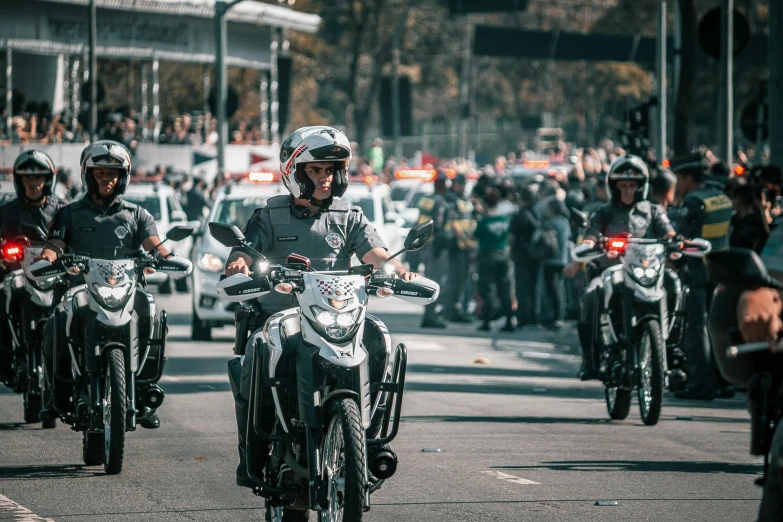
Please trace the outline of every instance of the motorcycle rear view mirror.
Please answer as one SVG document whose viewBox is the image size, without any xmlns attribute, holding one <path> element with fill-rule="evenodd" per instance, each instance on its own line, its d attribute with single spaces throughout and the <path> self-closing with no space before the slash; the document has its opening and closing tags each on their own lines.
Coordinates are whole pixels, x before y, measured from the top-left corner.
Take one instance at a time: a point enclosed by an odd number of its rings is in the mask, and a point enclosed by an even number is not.
<svg viewBox="0 0 783 522">
<path fill-rule="evenodd" d="M 587 215 L 580 211 L 575 208 L 571 207 L 569 210 L 572 223 L 578 228 L 585 228 L 589 227 Z"/>
<path fill-rule="evenodd" d="M 227 247 L 232 248 L 242 246 L 245 238 L 242 232 L 234 225 L 212 222 L 208 223 L 210 233 L 218 242 Z"/>
<path fill-rule="evenodd" d="M 713 252 L 706 256 L 708 269 L 711 279 L 716 283 L 729 285 L 734 284 L 739 284 L 744 286 L 761 287 L 783 288 L 781 284 L 769 276 L 763 262 L 755 252 L 749 249 L 737 248 Z"/>
<path fill-rule="evenodd" d="M 30 241 L 43 241 L 52 249 L 59 253 L 63 253 L 63 250 L 59 246 L 55 245 L 47 240 L 47 233 L 39 226 L 27 223 L 22 223 L 20 226 L 21 231 Z"/>
<path fill-rule="evenodd" d="M 429 239 L 432 235 L 434 226 L 433 221 L 430 220 L 411 229 L 408 234 L 404 243 L 405 250 L 410 251 L 418 250 L 424 247 Z"/>
<path fill-rule="evenodd" d="M 168 230 L 166 236 L 166 240 L 175 242 L 183 240 L 191 236 L 195 232 L 195 227 L 188 225 L 177 225 Z"/>
</svg>

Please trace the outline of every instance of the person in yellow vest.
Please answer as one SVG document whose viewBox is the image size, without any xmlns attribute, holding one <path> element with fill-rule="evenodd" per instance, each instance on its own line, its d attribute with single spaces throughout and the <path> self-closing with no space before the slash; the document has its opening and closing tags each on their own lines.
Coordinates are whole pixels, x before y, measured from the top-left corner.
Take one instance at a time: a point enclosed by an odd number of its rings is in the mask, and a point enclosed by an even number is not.
<svg viewBox="0 0 783 522">
<path fill-rule="evenodd" d="M 705 175 L 709 166 L 701 153 L 693 153 L 671 160 L 670 170 L 677 176 L 677 188 L 682 202 L 678 217 L 678 234 L 688 238 L 702 238 L 711 242 L 713 251 L 729 248 L 729 228 L 733 212 L 733 204 L 730 198 L 716 188 L 705 186 Z M 709 296 L 709 277 L 704 259 L 692 258 L 683 258 L 680 270 L 681 279 L 690 289 L 685 308 L 686 326 L 684 347 L 687 358 L 688 385 L 686 389 L 675 393 L 676 397 L 709 401 L 716 397 L 716 374 L 713 368 L 711 347 L 707 327 Z"/>
<path fill-rule="evenodd" d="M 435 179 L 433 180 L 434 194 L 421 198 L 418 204 L 420 213 L 418 223 L 420 224 L 433 219 L 434 229 L 429 243 L 421 253 L 421 260 L 425 266 L 425 274 L 434 280 L 440 281 L 445 274 L 444 270 L 448 262 L 445 258 L 451 234 L 446 228 L 450 206 L 446 196 L 451 186 L 451 180 L 443 170 L 438 169 Z M 448 325 L 437 313 L 436 309 L 437 301 L 426 306 L 421 324 L 421 328 L 444 328 Z"/>
<path fill-rule="evenodd" d="M 459 306 L 463 301 L 466 285 L 470 275 L 471 253 L 476 247 L 476 242 L 471 238 L 476 228 L 476 221 L 474 215 L 474 205 L 465 194 L 465 190 L 467 178 L 464 173 L 457 173 L 453 180 L 452 189 L 446 196 L 449 206 L 449 213 L 446 224 L 445 229 L 449 234 L 450 243 L 447 248 L 449 260 L 448 277 L 448 291 L 444 297 L 444 318 L 451 322 L 464 323 L 470 323 L 473 319 Z"/>
</svg>

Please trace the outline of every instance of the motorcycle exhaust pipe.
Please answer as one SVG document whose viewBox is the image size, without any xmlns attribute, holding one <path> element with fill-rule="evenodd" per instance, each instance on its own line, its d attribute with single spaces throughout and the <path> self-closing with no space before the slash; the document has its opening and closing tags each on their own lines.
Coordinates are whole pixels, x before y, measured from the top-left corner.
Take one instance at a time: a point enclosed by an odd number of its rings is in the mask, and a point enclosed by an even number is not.
<svg viewBox="0 0 783 522">
<path fill-rule="evenodd" d="M 162 403 L 164 399 L 165 395 L 162 389 L 155 384 L 144 391 L 142 398 L 142 404 L 146 407 L 152 409 L 158 408 Z"/>
<path fill-rule="evenodd" d="M 397 467 L 397 455 L 387 447 L 385 447 L 372 456 L 372 460 L 370 464 L 370 471 L 376 478 L 384 480 L 392 477 L 396 471 Z"/>
</svg>

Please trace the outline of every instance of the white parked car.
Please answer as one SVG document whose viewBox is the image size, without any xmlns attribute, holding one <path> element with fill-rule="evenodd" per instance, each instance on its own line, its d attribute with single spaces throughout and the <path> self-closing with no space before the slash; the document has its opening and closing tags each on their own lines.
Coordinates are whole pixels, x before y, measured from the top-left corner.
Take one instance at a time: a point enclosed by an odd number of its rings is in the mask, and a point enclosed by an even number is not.
<svg viewBox="0 0 783 522">
<path fill-rule="evenodd" d="M 225 265 L 230 249 L 222 245 L 209 234 L 207 223 L 216 222 L 236 225 L 241 230 L 256 208 L 265 206 L 268 198 L 289 193 L 280 181 L 241 181 L 227 183 L 218 193 L 207 218 L 198 232 L 191 257 L 194 267 L 192 274 L 192 327 L 191 336 L 193 340 L 211 340 L 211 328 L 234 324 L 234 311 L 237 304 L 223 301 L 218 298 L 216 288 Z M 259 175 L 258 179 L 268 179 Z"/>
<path fill-rule="evenodd" d="M 368 220 L 376 230 L 386 245 L 389 253 L 395 253 L 403 248 L 404 240 L 404 235 L 401 235 L 401 230 L 404 225 L 404 221 L 393 205 L 391 198 L 391 189 L 388 185 L 376 181 L 369 183 L 362 179 L 351 178 L 348 188 L 342 198 L 361 209 Z M 354 263 L 358 264 L 358 260 L 354 259 Z"/>
<path fill-rule="evenodd" d="M 132 178 L 123 198 L 146 209 L 152 216 L 156 223 L 157 229 L 161 239 L 164 239 L 169 229 L 178 225 L 186 225 L 201 226 L 199 222 L 188 223 L 187 217 L 180 204 L 174 189 L 159 181 L 149 181 L 143 178 Z M 149 285 L 156 285 L 161 294 L 171 294 L 173 284 L 178 292 L 188 292 L 188 278 L 178 279 L 173 283 L 173 279 L 163 272 L 156 272 L 145 277 Z M 165 245 L 171 252 L 181 257 L 188 258 L 193 244 L 192 238 L 188 238 L 182 241 Z"/>
</svg>

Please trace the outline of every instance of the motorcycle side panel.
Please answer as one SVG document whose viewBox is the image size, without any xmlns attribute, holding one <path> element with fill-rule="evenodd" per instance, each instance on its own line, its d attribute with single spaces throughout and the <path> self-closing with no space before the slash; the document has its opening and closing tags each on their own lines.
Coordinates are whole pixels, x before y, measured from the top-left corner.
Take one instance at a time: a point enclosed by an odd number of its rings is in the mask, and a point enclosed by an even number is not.
<svg viewBox="0 0 783 522">
<path fill-rule="evenodd" d="M 623 281 L 622 265 L 614 265 L 604 270 L 601 275 L 604 299 L 604 309 L 608 309 L 614 292 L 614 285 L 622 283 Z"/>
<path fill-rule="evenodd" d="M 263 328 L 257 330 L 249 337 L 246 350 L 258 349 L 255 354 L 256 357 L 263 357 L 261 343 L 266 344 L 269 351 L 268 377 L 272 378 L 276 377 L 276 370 L 284 349 L 294 349 L 296 348 L 284 345 L 283 336 L 291 337 L 300 332 L 299 309 L 293 308 L 275 314 L 270 317 Z M 288 433 L 287 423 L 283 414 L 277 389 L 272 387 L 272 396 L 278 418 L 285 432 Z"/>
<path fill-rule="evenodd" d="M 386 354 L 385 359 L 385 363 L 382 380 L 390 382 L 394 364 L 394 355 L 391 337 L 388 329 L 384 323 L 377 317 L 368 313 L 365 320 L 372 325 L 365 325 L 365 338 L 367 334 L 377 334 L 381 336 L 383 341 Z M 379 393 L 372 407 L 371 418 L 374 416 L 382 395 L 383 394 Z M 369 349 L 368 354 L 369 357 Z"/>
</svg>

